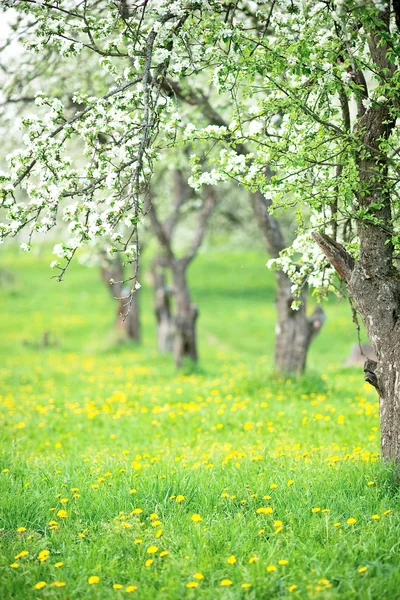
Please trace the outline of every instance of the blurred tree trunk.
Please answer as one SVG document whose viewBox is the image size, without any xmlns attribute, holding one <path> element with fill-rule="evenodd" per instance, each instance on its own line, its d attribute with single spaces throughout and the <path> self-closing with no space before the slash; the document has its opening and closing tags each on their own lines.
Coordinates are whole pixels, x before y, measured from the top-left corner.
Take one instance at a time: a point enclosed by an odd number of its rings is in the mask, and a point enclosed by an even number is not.
<svg viewBox="0 0 400 600">
<path fill-rule="evenodd" d="M 172 269 L 175 305 L 176 313 L 174 320 L 174 353 L 175 363 L 177 367 L 182 366 L 184 358 L 190 358 L 193 362 L 197 362 L 198 356 L 196 334 L 196 322 L 198 315 L 198 310 L 196 305 L 192 303 L 186 276 L 186 265 L 184 260 L 177 260 L 173 265 Z"/>
<path fill-rule="evenodd" d="M 124 339 L 134 341 L 139 343 L 141 339 L 140 312 L 140 290 L 136 290 L 130 297 L 130 287 L 124 283 L 125 275 L 121 257 L 118 253 L 111 258 L 103 254 L 100 267 L 101 272 L 101 276 L 112 297 L 117 300 L 117 313 L 115 323 L 115 328 L 118 333 Z M 136 263 L 133 263 L 133 272 L 136 272 Z"/>
<path fill-rule="evenodd" d="M 175 363 L 178 368 L 182 366 L 183 361 L 186 357 L 197 363 L 198 357 L 196 334 L 196 324 L 198 313 L 197 307 L 192 303 L 186 274 L 188 267 L 197 254 L 205 235 L 208 223 L 215 206 L 216 201 L 214 190 L 211 186 L 205 186 L 203 192 L 202 205 L 197 211 L 197 221 L 191 242 L 181 257 L 177 257 L 172 244 L 175 228 L 180 216 L 180 209 L 193 195 L 193 190 L 188 186 L 187 181 L 182 172 L 177 170 L 174 175 L 174 201 L 171 214 L 164 222 L 160 221 L 155 203 L 151 201 L 149 196 L 146 200 L 146 210 L 149 216 L 151 225 L 162 250 L 162 260 L 172 274 L 174 307 L 173 328 L 173 346 Z M 170 313 L 164 286 L 159 295 L 159 306 L 166 320 Z M 160 320 L 160 311 L 157 307 L 157 294 L 156 297 L 156 314 L 159 328 Z"/>
<path fill-rule="evenodd" d="M 322 327 L 326 317 L 322 308 L 317 307 L 310 317 L 307 316 L 307 296 L 304 290 L 300 299 L 302 303 L 299 309 L 294 311 L 291 307 L 294 300 L 291 291 L 292 283 L 286 274 L 281 271 L 275 271 L 275 278 L 277 285 L 277 296 L 276 300 L 277 320 L 275 331 L 275 344 L 274 365 L 277 372 L 288 375 L 302 374 L 305 370 L 308 351 L 311 343 Z M 278 221 L 269 213 L 270 201 L 259 192 L 250 194 L 250 202 L 267 249 L 271 257 L 277 257 L 282 250 L 287 246 Z"/>
<path fill-rule="evenodd" d="M 171 292 L 168 288 L 166 278 L 165 267 L 162 266 L 160 258 L 153 263 L 152 276 L 154 295 L 154 309 L 156 318 L 157 338 L 157 342 L 158 348 L 161 353 L 169 353 L 173 351 L 174 329 L 171 307 Z"/>
</svg>

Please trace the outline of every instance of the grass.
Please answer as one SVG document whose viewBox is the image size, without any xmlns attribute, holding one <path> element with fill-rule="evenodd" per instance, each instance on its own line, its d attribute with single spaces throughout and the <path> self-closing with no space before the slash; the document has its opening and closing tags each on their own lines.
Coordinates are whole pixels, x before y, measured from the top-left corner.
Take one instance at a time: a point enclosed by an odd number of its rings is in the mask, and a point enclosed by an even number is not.
<svg viewBox="0 0 400 600">
<path fill-rule="evenodd" d="M 379 462 L 378 404 L 374 391 L 364 384 L 361 370 L 341 367 L 356 335 L 347 303 L 330 300 L 327 324 L 311 349 L 307 376 L 296 380 L 274 378 L 272 371 L 274 323 L 273 278 L 265 267 L 265 255 L 248 253 L 210 253 L 197 259 L 190 272 L 194 298 L 200 307 L 199 332 L 201 362 L 198 368 L 175 372 L 170 357 L 160 357 L 155 350 L 151 292 L 144 275 L 142 294 L 144 345 L 116 344 L 112 331 L 115 309 L 96 272 L 75 263 L 62 285 L 49 279 L 49 254 L 24 255 L 11 248 L 1 256 L 2 266 L 15 276 L 0 289 L 0 353 L 0 581 L 1 599 L 27 600 L 31 598 L 98 599 L 136 597 L 142 600 L 194 598 L 209 599 L 319 598 L 400 599 L 400 527 L 399 496 L 393 471 Z M 44 331 L 50 331 L 57 345 L 46 348 L 39 346 Z"/>
</svg>

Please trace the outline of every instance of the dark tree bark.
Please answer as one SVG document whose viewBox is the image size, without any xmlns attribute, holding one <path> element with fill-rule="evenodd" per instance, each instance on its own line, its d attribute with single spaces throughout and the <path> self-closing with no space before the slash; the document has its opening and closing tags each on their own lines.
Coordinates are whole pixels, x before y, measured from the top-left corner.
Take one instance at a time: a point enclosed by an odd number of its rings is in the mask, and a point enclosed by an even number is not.
<svg viewBox="0 0 400 600">
<path fill-rule="evenodd" d="M 307 296 L 304 290 L 301 296 L 301 305 L 296 311 L 291 308 L 294 298 L 291 292 L 292 283 L 286 274 L 282 271 L 275 271 L 275 278 L 277 286 L 277 296 L 276 300 L 277 318 L 275 333 L 275 344 L 274 365 L 277 372 L 289 375 L 302 374 L 305 370 L 308 352 L 311 343 L 322 327 L 326 318 L 323 309 L 318 307 L 311 316 L 307 316 Z M 260 192 L 250 194 L 250 202 L 265 243 L 267 250 L 271 257 L 278 257 L 280 252 L 287 246 L 284 237 L 277 219 L 272 216 L 269 211 L 271 204 Z"/>
<path fill-rule="evenodd" d="M 387 180 L 388 160 L 381 148 L 382 141 L 388 139 L 394 125 L 387 106 L 376 105 L 369 108 L 359 119 L 354 130 L 360 141 L 360 150 L 355 155 L 360 182 L 355 193 L 360 206 L 366 211 L 367 218 L 358 221 L 358 231 L 360 243 L 360 258 L 356 262 L 342 246 L 323 233 L 315 233 L 314 238 L 346 285 L 350 296 L 366 327 L 368 336 L 377 357 L 376 361 L 367 358 L 364 366 L 365 380 L 376 388 L 380 399 L 381 435 L 381 453 L 383 458 L 400 462 L 400 276 L 395 264 L 392 241 L 392 217 L 390 187 Z M 374 24 L 374 30 L 369 32 L 369 51 L 377 69 L 388 82 L 394 73 L 394 66 L 388 61 L 386 41 L 390 27 L 390 6 L 381 12 L 380 22 Z"/>
</svg>

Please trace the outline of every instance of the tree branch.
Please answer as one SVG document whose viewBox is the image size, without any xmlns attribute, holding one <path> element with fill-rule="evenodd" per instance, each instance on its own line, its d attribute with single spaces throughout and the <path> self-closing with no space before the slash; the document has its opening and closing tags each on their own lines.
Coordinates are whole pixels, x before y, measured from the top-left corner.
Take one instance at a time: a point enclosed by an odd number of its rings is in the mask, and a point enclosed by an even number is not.
<svg viewBox="0 0 400 600">
<path fill-rule="evenodd" d="M 207 228 L 208 222 L 215 207 L 216 201 L 215 190 L 213 186 L 205 186 L 205 197 L 203 205 L 199 212 L 197 229 L 194 234 L 192 242 L 185 255 L 183 258 L 186 267 L 191 262 L 196 255 L 199 248 L 204 238 Z"/>
<path fill-rule="evenodd" d="M 338 274 L 344 281 L 347 284 L 350 280 L 355 264 L 354 260 L 349 253 L 345 250 L 343 246 L 324 233 L 322 232 L 315 232 L 311 235 L 327 258 L 330 264 L 334 267 Z"/>
</svg>

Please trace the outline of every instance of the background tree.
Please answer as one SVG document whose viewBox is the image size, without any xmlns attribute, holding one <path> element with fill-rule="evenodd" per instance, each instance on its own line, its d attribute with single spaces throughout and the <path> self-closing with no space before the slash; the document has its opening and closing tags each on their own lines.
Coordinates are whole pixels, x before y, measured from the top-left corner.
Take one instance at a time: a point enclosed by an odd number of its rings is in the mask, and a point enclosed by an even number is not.
<svg viewBox="0 0 400 600">
<path fill-rule="evenodd" d="M 173 173 L 174 183 L 174 197 L 171 209 L 164 222 L 160 219 L 156 198 L 152 196 L 147 199 L 146 208 L 153 231 L 157 238 L 161 251 L 153 268 L 153 279 L 157 286 L 155 293 L 155 306 L 158 328 L 159 347 L 168 351 L 172 336 L 169 321 L 171 314 L 170 295 L 166 289 L 162 271 L 167 267 L 171 274 L 172 282 L 172 296 L 174 305 L 173 314 L 173 344 L 175 363 L 179 368 L 186 356 L 194 362 L 198 359 L 196 324 L 199 313 L 198 308 L 192 301 L 187 278 L 187 269 L 197 254 L 205 235 L 209 221 L 216 204 L 215 190 L 210 186 L 205 188 L 202 196 L 200 206 L 194 213 L 194 218 L 196 223 L 189 245 L 183 252 L 178 254 L 173 243 L 177 224 L 182 215 L 182 210 L 193 196 L 193 190 L 189 187 L 182 171 L 178 169 Z"/>
</svg>

